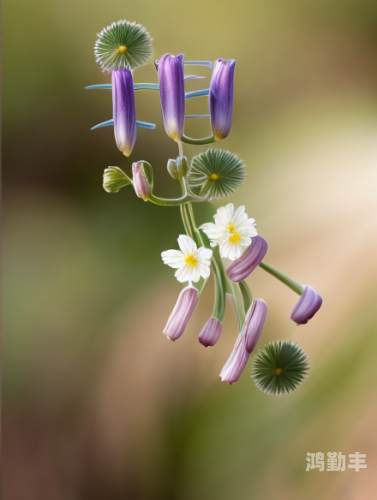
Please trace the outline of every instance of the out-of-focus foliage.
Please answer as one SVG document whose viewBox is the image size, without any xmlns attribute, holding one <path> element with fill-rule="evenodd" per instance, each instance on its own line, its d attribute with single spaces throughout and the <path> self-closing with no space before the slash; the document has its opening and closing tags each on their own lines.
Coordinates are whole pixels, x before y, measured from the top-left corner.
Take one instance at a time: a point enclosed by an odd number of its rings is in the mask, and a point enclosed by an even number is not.
<svg viewBox="0 0 377 500">
<path fill-rule="evenodd" d="M 167 0 L 133 2 L 85 0 L 50 1 L 5 0 L 3 7 L 4 71 L 3 130 L 4 190 L 4 400 L 3 423 L 4 453 L 4 498 L 17 500 L 92 499 L 205 500 L 326 499 L 374 500 L 376 456 L 376 411 L 375 362 L 377 347 L 375 300 L 377 292 L 376 266 L 377 50 L 377 5 L 367 0 L 292 0 L 174 3 Z M 184 52 L 187 59 L 237 58 L 233 128 L 229 137 L 218 146 L 243 157 L 249 173 L 244 187 L 231 196 L 232 203 L 246 205 L 248 214 L 257 220 L 259 233 L 270 242 L 267 261 L 317 290 L 324 298 L 324 307 L 309 324 L 298 328 L 288 318 L 297 296 L 258 269 L 248 280 L 254 296 L 266 299 L 270 311 L 259 347 L 272 340 L 289 339 L 302 345 L 311 363 L 310 377 L 294 394 L 275 398 L 259 393 L 247 371 L 232 388 L 217 379 L 236 338 L 236 317 L 227 314 L 221 339 L 215 348 L 204 349 L 195 339 L 211 312 L 211 290 L 205 292 L 189 328 L 177 343 L 167 342 L 161 332 L 180 289 L 160 259 L 161 250 L 173 248 L 181 227 L 177 208 L 165 209 L 140 201 L 128 187 L 111 196 L 102 189 L 102 170 L 113 164 L 130 173 L 131 161 L 146 160 L 154 166 L 156 192 L 162 196 L 179 194 L 178 184 L 166 172 L 167 160 L 177 156 L 176 144 L 165 135 L 157 92 L 137 91 L 137 119 L 158 123 L 155 131 L 140 130 L 131 159 L 124 158 L 116 148 L 111 127 L 90 132 L 90 127 L 111 117 L 111 91 L 84 89 L 85 85 L 110 82 L 94 61 L 93 48 L 97 33 L 111 22 L 126 18 L 144 24 L 154 39 L 154 57 Z M 331 472 L 305 471 L 307 452 L 367 453 L 368 470 Z M 192 120 L 187 123 L 186 134 L 196 137 L 210 133 L 208 120 Z M 153 62 L 135 71 L 135 82 L 158 81 Z M 207 113 L 206 98 L 187 101 L 187 114 Z M 196 207 L 198 224 L 211 219 L 214 206 Z M 184 146 L 188 159 L 206 149 Z M 204 81 L 189 81 L 187 90 L 201 89 Z M 194 69 L 209 85 L 209 69 Z"/>
</svg>

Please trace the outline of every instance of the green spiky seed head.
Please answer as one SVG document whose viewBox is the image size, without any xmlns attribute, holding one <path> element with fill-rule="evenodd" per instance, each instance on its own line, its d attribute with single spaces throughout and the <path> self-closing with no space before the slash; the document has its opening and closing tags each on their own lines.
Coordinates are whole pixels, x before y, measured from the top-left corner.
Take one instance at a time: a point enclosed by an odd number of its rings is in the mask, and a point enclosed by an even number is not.
<svg viewBox="0 0 377 500">
<path fill-rule="evenodd" d="M 229 151 L 217 149 L 208 149 L 205 153 L 195 156 L 192 161 L 188 179 L 191 188 L 198 190 L 198 194 L 203 195 L 208 195 L 209 199 L 225 197 L 234 192 L 239 187 L 243 186 L 246 176 L 246 169 L 243 161 L 239 159 L 237 155 L 230 153 Z"/>
<path fill-rule="evenodd" d="M 153 53 L 152 43 L 152 39 L 144 26 L 125 20 L 121 20 L 105 28 L 98 34 L 98 38 L 95 44 L 94 51 L 95 57 L 104 72 L 110 72 L 115 70 L 124 69 L 132 70 L 145 64 Z"/>
<path fill-rule="evenodd" d="M 309 367 L 307 356 L 300 346 L 296 343 L 288 341 L 275 341 L 267 344 L 258 352 L 253 361 L 251 375 L 258 389 L 267 394 L 274 395 L 284 394 L 292 392 L 304 379 L 308 373 Z"/>
</svg>

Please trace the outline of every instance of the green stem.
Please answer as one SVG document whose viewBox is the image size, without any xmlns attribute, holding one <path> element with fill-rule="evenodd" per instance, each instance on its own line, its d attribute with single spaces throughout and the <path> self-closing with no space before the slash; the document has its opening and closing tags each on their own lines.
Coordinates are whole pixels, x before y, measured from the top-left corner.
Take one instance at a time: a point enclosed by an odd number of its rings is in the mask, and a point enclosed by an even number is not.
<svg viewBox="0 0 377 500">
<path fill-rule="evenodd" d="M 164 206 L 178 206 L 191 202 L 200 202 L 207 201 L 207 198 L 201 198 L 191 194 L 187 194 L 179 198 L 171 199 L 167 199 L 158 197 L 153 194 L 152 193 L 149 197 L 148 201 L 149 201 L 157 205 Z"/>
<path fill-rule="evenodd" d="M 245 312 L 242 295 L 240 289 L 239 284 L 231 281 L 231 285 L 233 293 L 232 294 L 235 307 L 236 310 L 239 323 L 239 330 L 241 331 L 245 318 Z"/>
<path fill-rule="evenodd" d="M 294 280 L 279 271 L 271 266 L 263 262 L 262 261 L 259 265 L 260 267 L 273 276 L 283 283 L 299 295 L 303 295 L 304 290 L 303 286 Z"/>
<path fill-rule="evenodd" d="M 246 314 L 251 305 L 253 299 L 252 296 L 251 292 L 246 282 L 245 281 L 241 281 L 240 283 L 239 281 L 239 287 L 243 300 L 244 307 L 245 313 Z"/>
<path fill-rule="evenodd" d="M 221 322 L 223 321 L 225 315 L 226 307 L 226 295 L 225 290 L 226 284 L 223 279 L 222 267 L 222 263 L 218 252 L 218 248 L 215 248 L 213 252 L 213 258 L 212 265 L 214 273 L 215 285 L 215 291 L 214 308 L 212 316 L 216 318 Z"/>
<path fill-rule="evenodd" d="M 186 234 L 190 236 L 190 237 L 194 239 L 194 235 L 193 230 L 191 226 L 190 221 L 187 214 L 187 206 L 185 205 L 181 205 L 180 207 L 180 211 L 182 220 L 185 230 Z"/>
<path fill-rule="evenodd" d="M 181 139 L 181 141 L 188 144 L 197 145 L 203 145 L 210 144 L 216 142 L 215 136 L 214 135 L 210 137 L 200 139 L 196 139 L 188 137 L 184 135 L 183 135 Z"/>
</svg>

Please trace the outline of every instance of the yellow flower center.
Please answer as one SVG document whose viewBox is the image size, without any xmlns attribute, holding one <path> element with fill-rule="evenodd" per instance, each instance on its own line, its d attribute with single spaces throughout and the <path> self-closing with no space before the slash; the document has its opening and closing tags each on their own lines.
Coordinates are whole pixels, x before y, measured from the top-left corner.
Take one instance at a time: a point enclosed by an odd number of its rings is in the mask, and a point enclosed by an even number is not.
<svg viewBox="0 0 377 500">
<path fill-rule="evenodd" d="M 239 243 L 241 239 L 241 235 L 240 237 L 239 233 L 234 232 L 232 235 L 232 236 L 229 237 L 228 241 L 232 243 Z"/>
<path fill-rule="evenodd" d="M 219 179 L 219 175 L 215 173 L 213 173 L 212 175 L 211 173 L 210 179 L 213 180 L 217 180 Z"/>
<path fill-rule="evenodd" d="M 118 49 L 118 51 L 119 53 L 123 53 L 127 51 L 127 47 L 123 45 L 121 45 Z"/>
<path fill-rule="evenodd" d="M 194 255 L 190 255 L 185 258 L 185 263 L 186 263 L 191 266 L 194 267 L 196 266 L 198 262 Z"/>
<path fill-rule="evenodd" d="M 229 223 L 228 225 L 228 229 L 229 233 L 233 234 L 234 232 L 235 234 L 235 227 L 233 223 Z"/>
<path fill-rule="evenodd" d="M 277 368 L 275 371 L 276 375 L 280 375 L 282 373 L 282 369 L 281 368 Z"/>
</svg>

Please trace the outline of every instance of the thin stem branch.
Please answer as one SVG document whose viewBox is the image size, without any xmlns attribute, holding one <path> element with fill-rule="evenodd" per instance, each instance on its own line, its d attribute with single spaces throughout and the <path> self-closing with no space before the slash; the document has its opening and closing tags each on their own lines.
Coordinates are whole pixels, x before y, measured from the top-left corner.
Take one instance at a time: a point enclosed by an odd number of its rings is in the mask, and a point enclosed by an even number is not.
<svg viewBox="0 0 377 500">
<path fill-rule="evenodd" d="M 262 262 L 258 265 L 267 272 L 283 283 L 299 295 L 301 295 L 304 291 L 304 287 L 300 284 L 271 266 L 263 262 Z"/>
</svg>

